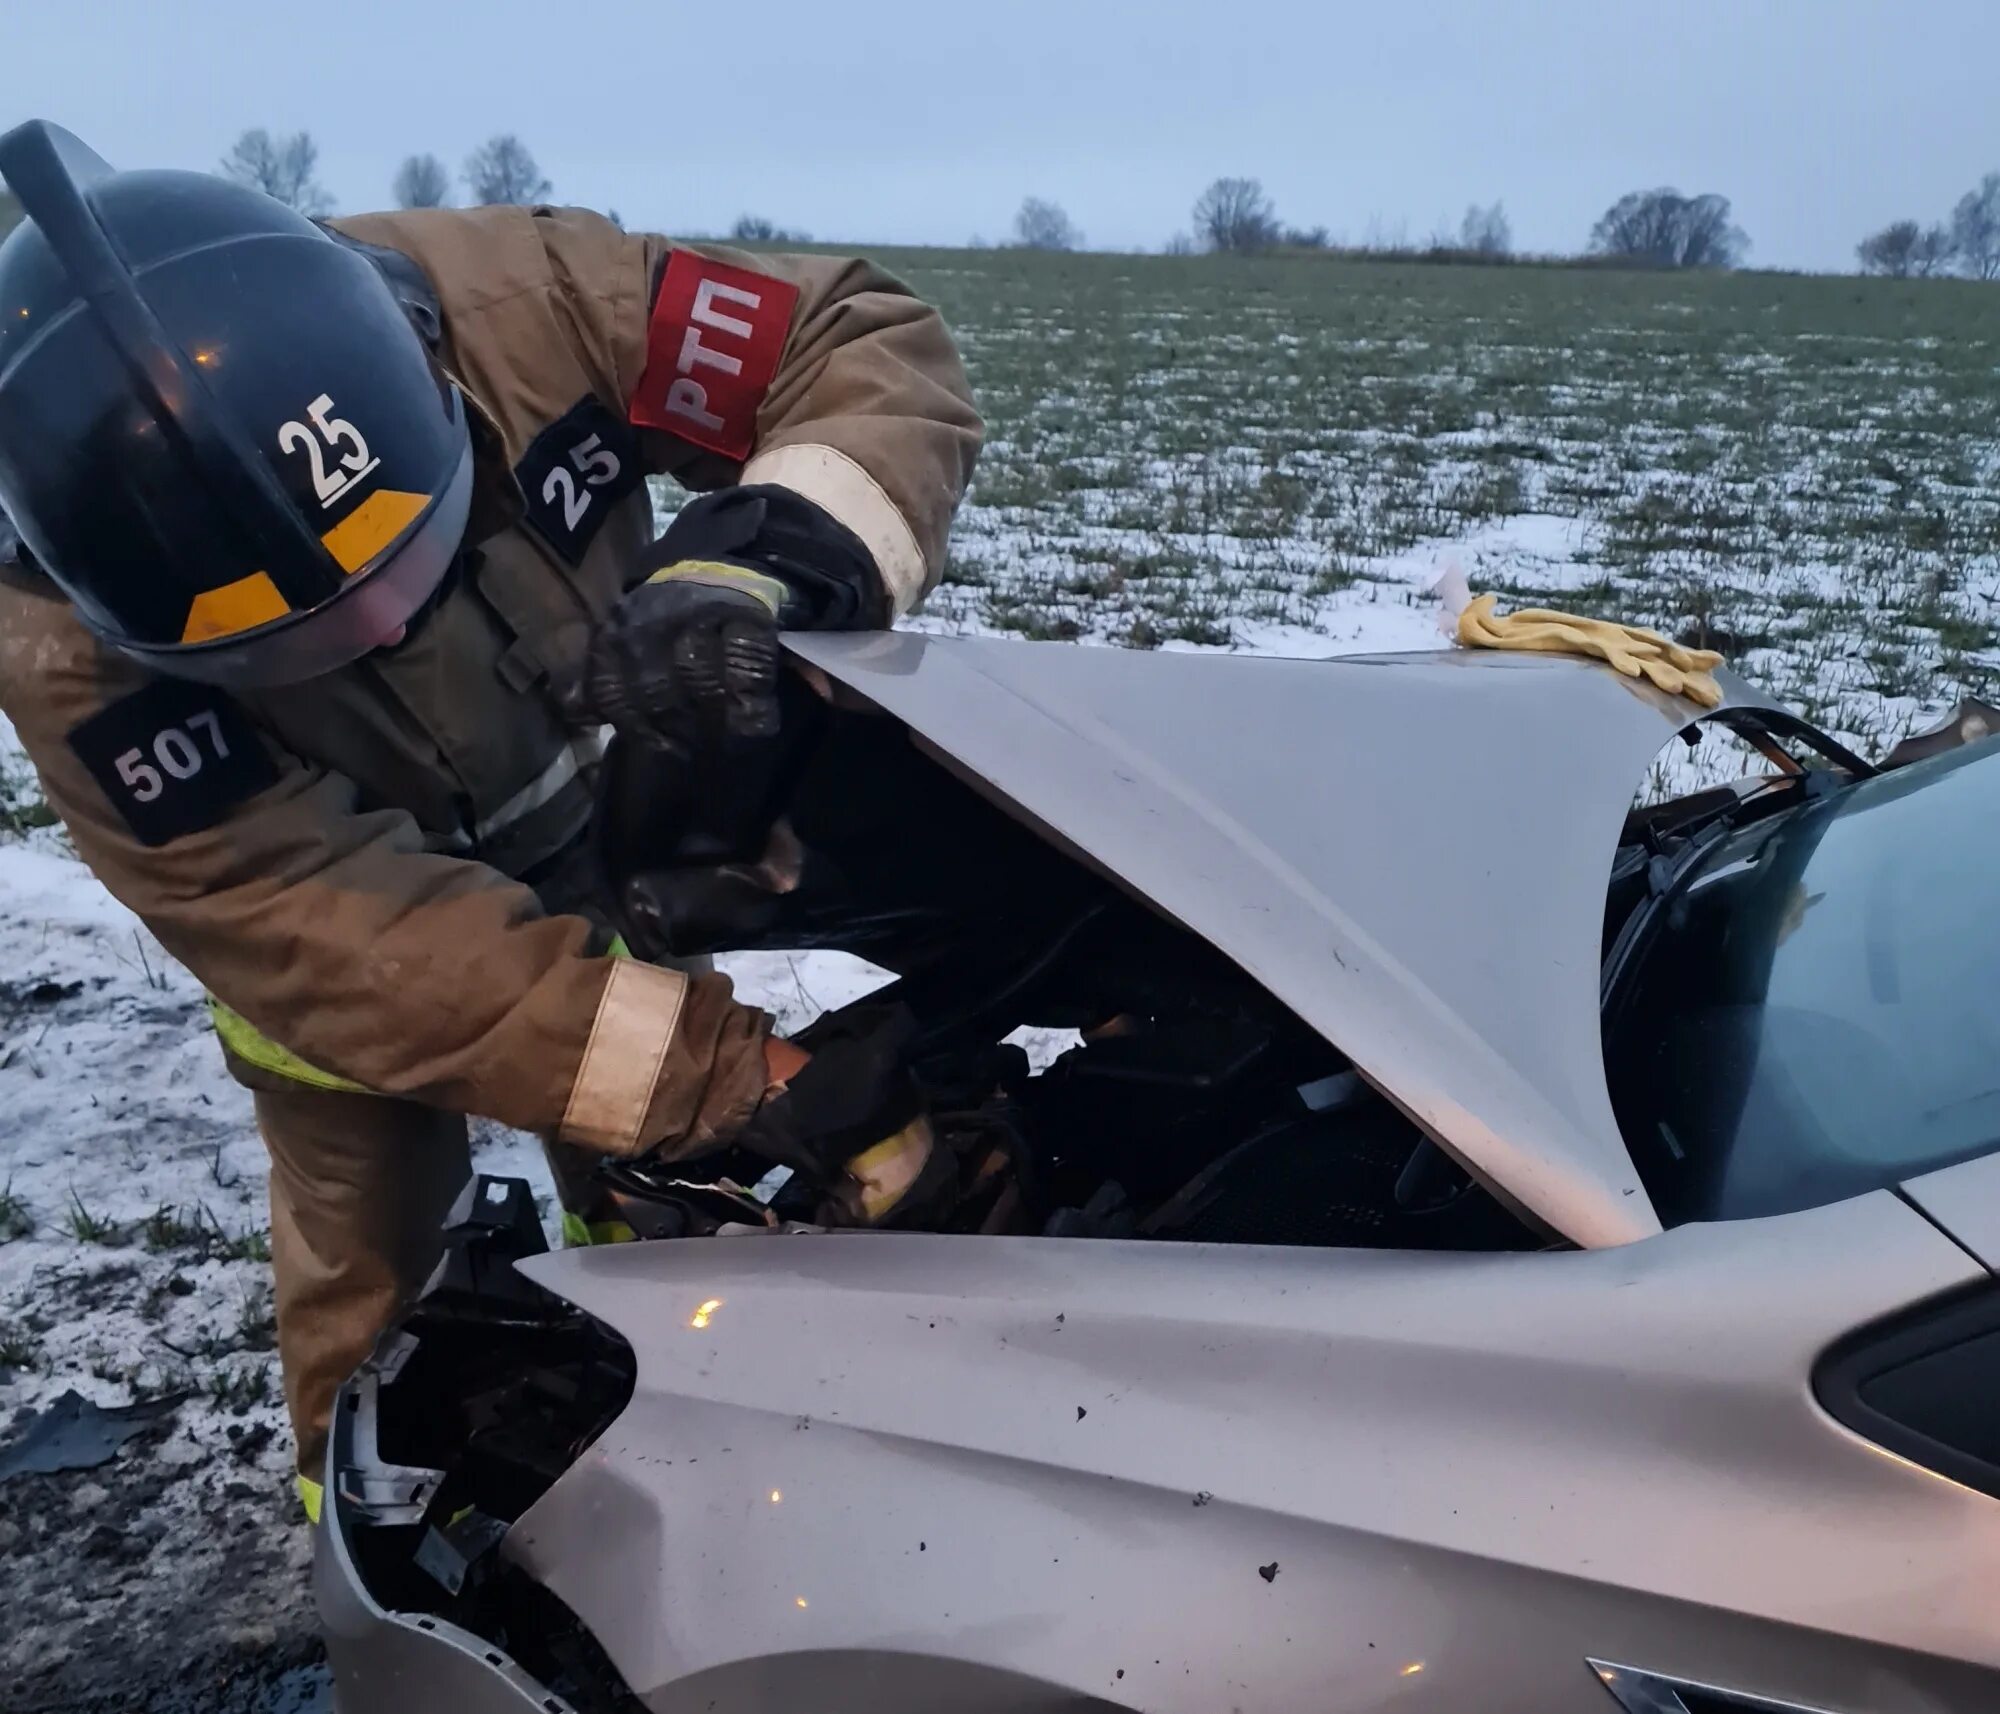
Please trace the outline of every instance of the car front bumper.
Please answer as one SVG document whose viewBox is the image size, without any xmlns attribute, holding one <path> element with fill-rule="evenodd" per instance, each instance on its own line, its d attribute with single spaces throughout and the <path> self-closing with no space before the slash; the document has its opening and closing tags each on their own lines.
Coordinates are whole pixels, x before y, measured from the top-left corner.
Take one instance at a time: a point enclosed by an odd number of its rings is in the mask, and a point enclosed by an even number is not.
<svg viewBox="0 0 2000 1714">
<path fill-rule="evenodd" d="M 370 1594 L 354 1555 L 351 1531 L 356 1503 L 378 1503 L 381 1497 L 370 1490 L 391 1477 L 374 1453 L 374 1377 L 369 1366 L 347 1384 L 337 1398 L 321 1516 L 314 1533 L 314 1593 L 334 1683 L 334 1714 L 574 1714 L 572 1707 L 485 1639 L 435 1616 L 388 1611 Z"/>
</svg>

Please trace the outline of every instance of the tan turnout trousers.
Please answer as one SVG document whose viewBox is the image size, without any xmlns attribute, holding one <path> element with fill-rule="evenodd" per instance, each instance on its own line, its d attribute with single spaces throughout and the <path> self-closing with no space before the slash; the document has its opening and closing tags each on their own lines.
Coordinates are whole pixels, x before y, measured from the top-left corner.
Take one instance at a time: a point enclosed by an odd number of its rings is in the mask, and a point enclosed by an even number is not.
<svg viewBox="0 0 2000 1714">
<path fill-rule="evenodd" d="M 296 1435 L 299 1471 L 314 1482 L 321 1478 L 332 1406 L 337 1389 L 367 1356 L 386 1323 L 425 1283 L 439 1259 L 441 1224 L 472 1173 L 465 1117 L 389 1097 L 314 1088 L 249 1065 L 231 1055 L 230 1072 L 253 1092 L 257 1122 L 271 1159 L 270 1203 L 275 1309 L 286 1404 Z"/>
</svg>

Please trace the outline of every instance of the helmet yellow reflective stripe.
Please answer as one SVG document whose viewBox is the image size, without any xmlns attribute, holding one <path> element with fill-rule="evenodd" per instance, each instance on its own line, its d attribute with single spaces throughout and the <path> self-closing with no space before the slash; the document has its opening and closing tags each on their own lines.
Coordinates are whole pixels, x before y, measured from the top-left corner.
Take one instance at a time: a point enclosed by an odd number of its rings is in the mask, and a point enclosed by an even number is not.
<svg viewBox="0 0 2000 1714">
<path fill-rule="evenodd" d="M 198 593 L 191 603 L 180 641 L 195 644 L 241 634 L 286 617 L 292 610 L 267 573 L 260 571 L 220 587 Z M 381 489 L 370 496 L 350 515 L 322 536 L 323 545 L 346 575 L 360 571 L 404 534 L 431 503 L 428 495 Z"/>
<path fill-rule="evenodd" d="M 394 490 L 376 490 L 351 514 L 322 537 L 323 545 L 346 574 L 353 575 L 394 543 L 413 524 L 431 503 L 431 496 Z"/>
<path fill-rule="evenodd" d="M 201 592 L 192 600 L 182 634 L 182 643 L 193 644 L 238 634 L 285 617 L 292 609 L 266 573 L 260 571 L 221 587 Z"/>
</svg>

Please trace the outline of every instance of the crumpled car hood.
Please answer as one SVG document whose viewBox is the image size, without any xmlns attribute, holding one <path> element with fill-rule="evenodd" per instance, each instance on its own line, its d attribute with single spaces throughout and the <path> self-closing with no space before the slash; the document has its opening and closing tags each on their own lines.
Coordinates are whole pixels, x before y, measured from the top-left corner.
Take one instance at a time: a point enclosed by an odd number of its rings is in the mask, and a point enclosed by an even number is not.
<svg viewBox="0 0 2000 1714">
<path fill-rule="evenodd" d="M 1487 1184 L 1568 1238 L 1590 1247 L 1638 1240 L 1660 1229 L 1614 1121 L 1601 1054 L 1598 987 L 1604 897 L 1617 838 L 1636 788 L 1659 749 L 1701 710 L 1577 660 L 1457 652 L 1309 661 L 892 634 L 789 636 L 791 651 L 903 722 L 974 780 L 1057 834 L 1230 957 L 1346 1054 L 1363 1073 Z M 1732 705 L 1759 702 L 1729 679 Z"/>
</svg>

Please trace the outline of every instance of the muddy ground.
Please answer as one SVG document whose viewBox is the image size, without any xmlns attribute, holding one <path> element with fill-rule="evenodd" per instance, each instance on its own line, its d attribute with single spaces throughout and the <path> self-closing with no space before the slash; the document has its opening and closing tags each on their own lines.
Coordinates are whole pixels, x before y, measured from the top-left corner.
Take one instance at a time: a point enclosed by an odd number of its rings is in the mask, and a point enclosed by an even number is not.
<svg viewBox="0 0 2000 1714">
<path fill-rule="evenodd" d="M 305 1714 L 329 1706 L 309 1594 L 309 1538 L 273 1459 L 269 1424 L 230 1423 L 203 1457 L 188 1459 L 176 1413 L 130 1441 L 110 1464 L 98 1470 L 19 1476 L 0 1487 L 0 1710 L 15 1714 Z"/>
</svg>

